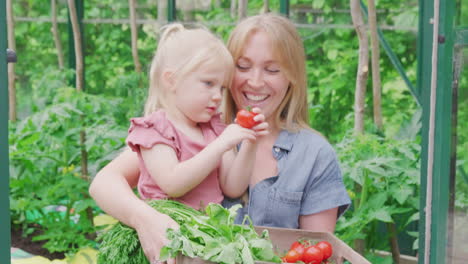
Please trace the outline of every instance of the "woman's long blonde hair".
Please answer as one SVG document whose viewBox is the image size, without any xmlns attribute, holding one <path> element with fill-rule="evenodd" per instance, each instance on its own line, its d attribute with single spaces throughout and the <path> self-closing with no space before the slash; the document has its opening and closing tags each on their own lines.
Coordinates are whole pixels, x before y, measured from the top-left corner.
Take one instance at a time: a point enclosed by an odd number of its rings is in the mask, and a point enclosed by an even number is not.
<svg viewBox="0 0 468 264">
<path fill-rule="evenodd" d="M 227 74 L 223 84 L 226 87 L 230 87 L 234 70 L 234 63 L 231 55 L 224 44 L 223 41 L 206 29 L 202 28 L 188 29 L 179 23 L 176 23 L 167 25 L 163 28 L 159 43 L 152 60 L 149 75 L 149 80 L 148 97 L 146 102 L 144 111 L 146 116 L 161 108 L 167 108 L 169 104 L 166 99 L 166 89 L 163 84 L 163 73 L 169 71 L 176 84 L 180 79 L 200 66 L 214 66 L 227 69 Z"/>
<path fill-rule="evenodd" d="M 249 17 L 242 21 L 235 27 L 230 36 L 227 46 L 233 57 L 235 64 L 242 55 L 246 44 L 250 36 L 260 31 L 268 35 L 272 45 L 274 54 L 273 55 L 280 65 L 281 69 L 290 83 L 288 90 L 283 100 L 275 112 L 275 124 L 279 124 L 279 128 L 291 131 L 296 131 L 302 128 L 310 128 L 308 122 L 307 89 L 307 83 L 304 48 L 302 40 L 292 22 L 286 18 L 277 14 L 269 13 Z M 226 122 L 233 122 L 237 109 L 231 93 L 229 90 L 225 94 L 225 115 L 224 117 Z"/>
</svg>

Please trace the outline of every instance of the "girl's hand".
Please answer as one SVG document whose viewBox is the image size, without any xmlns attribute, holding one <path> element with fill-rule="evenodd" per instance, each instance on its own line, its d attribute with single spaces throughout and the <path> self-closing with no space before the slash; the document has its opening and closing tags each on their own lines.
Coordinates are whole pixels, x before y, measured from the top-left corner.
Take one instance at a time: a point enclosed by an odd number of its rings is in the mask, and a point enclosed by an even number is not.
<svg viewBox="0 0 468 264">
<path fill-rule="evenodd" d="M 176 230 L 180 228 L 177 223 L 167 215 L 160 213 L 156 211 L 149 206 L 150 210 L 146 210 L 144 215 L 139 219 L 135 229 L 136 229 L 140 242 L 144 252 L 150 263 L 158 263 L 161 248 L 165 245 L 169 243 L 166 237 L 166 232 L 167 228 L 171 228 Z M 175 260 L 173 259 L 167 260 L 167 264 L 175 264 Z"/>
<path fill-rule="evenodd" d="M 256 138 L 256 132 L 252 129 L 244 128 L 237 124 L 230 124 L 218 137 L 213 143 L 217 144 L 221 147 L 223 152 L 227 151 L 233 148 L 242 141 L 247 139 L 254 141 Z"/>
</svg>

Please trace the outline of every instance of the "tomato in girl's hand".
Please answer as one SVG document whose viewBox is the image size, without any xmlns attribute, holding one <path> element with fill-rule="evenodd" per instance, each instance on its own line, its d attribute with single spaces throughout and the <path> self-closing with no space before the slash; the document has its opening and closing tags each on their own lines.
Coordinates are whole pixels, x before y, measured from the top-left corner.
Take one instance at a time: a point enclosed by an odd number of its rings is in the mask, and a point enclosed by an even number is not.
<svg viewBox="0 0 468 264">
<path fill-rule="evenodd" d="M 329 242 L 325 241 L 319 241 L 315 246 L 319 248 L 322 251 L 323 255 L 323 260 L 325 260 L 331 257 L 333 250 L 332 251 L 332 246 Z"/>
<path fill-rule="evenodd" d="M 288 263 L 296 263 L 296 262 L 301 260 L 302 254 L 294 250 L 289 250 L 283 258 L 282 257 L 283 262 Z"/>
<path fill-rule="evenodd" d="M 249 129 L 256 125 L 258 123 L 254 120 L 254 116 L 258 114 L 251 111 L 250 112 L 250 107 L 247 107 L 247 109 L 242 109 L 238 111 L 236 116 L 237 122 L 239 125 L 245 128 L 249 128 Z"/>
<path fill-rule="evenodd" d="M 308 264 L 320 264 L 323 259 L 323 254 L 319 248 L 314 245 L 311 246 L 306 248 L 302 257 L 302 261 L 303 261 Z"/>
</svg>

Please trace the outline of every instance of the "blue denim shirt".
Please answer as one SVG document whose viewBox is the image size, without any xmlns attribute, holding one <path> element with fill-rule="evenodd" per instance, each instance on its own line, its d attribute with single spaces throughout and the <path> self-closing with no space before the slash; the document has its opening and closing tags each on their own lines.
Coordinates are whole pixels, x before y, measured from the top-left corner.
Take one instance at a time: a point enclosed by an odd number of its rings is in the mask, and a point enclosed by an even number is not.
<svg viewBox="0 0 468 264">
<path fill-rule="evenodd" d="M 344 185 L 337 158 L 332 147 L 322 136 L 308 129 L 303 129 L 294 134 L 283 129 L 278 137 L 273 147 L 272 152 L 278 163 L 278 175 L 265 179 L 254 186 L 249 186 L 249 200 L 238 212 L 236 223 L 241 224 L 246 214 L 250 216 L 254 225 L 290 228 L 299 229 L 299 216 L 313 214 L 332 208 L 339 207 L 337 218 L 350 206 L 350 199 Z M 240 203 L 240 199 L 231 199 L 226 197 L 222 204 L 228 208 L 235 204 Z"/>
</svg>

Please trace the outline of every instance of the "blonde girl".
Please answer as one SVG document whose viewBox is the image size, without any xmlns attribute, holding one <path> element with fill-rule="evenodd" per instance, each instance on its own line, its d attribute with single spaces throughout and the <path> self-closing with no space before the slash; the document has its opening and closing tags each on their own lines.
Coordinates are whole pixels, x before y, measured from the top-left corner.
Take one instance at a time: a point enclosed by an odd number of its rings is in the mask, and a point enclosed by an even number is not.
<svg viewBox="0 0 468 264">
<path fill-rule="evenodd" d="M 145 107 L 145 117 L 132 118 L 127 143 L 138 156 L 140 165 L 140 176 L 138 182 L 138 191 L 142 199 L 158 199 L 169 198 L 174 199 L 198 209 L 211 202 L 220 203 L 226 195 L 230 197 L 238 197 L 246 190 L 253 164 L 256 137 L 267 134 L 267 125 L 262 114 L 257 115 L 256 120 L 261 123 L 252 129 L 247 129 L 235 124 L 226 126 L 222 123 L 218 109 L 221 103 L 223 91 L 230 85 L 234 68 L 232 57 L 222 41 L 205 29 L 186 29 L 182 24 L 171 24 L 164 29 L 150 68 L 150 83 L 148 97 Z M 237 153 L 232 150 L 242 142 L 242 150 Z"/>
</svg>

